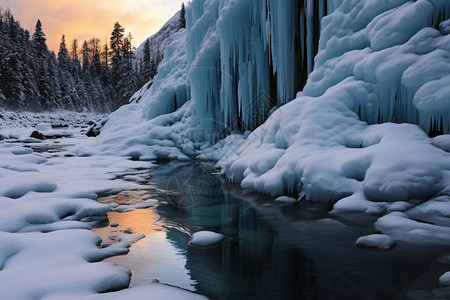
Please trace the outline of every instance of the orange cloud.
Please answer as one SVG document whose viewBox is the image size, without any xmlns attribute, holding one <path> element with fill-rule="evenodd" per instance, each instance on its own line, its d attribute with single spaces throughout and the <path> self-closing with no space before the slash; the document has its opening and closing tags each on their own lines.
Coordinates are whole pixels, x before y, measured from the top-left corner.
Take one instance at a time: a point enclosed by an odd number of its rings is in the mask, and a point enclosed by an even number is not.
<svg viewBox="0 0 450 300">
<path fill-rule="evenodd" d="M 68 46 L 74 37 L 80 40 L 79 45 L 85 40 L 95 37 L 100 38 L 104 44 L 105 39 L 109 39 L 114 24 L 117 20 L 126 30 L 126 34 L 131 31 L 133 38 L 133 45 L 137 47 L 149 36 L 157 31 L 181 6 L 182 0 L 102 0 L 98 1 L 86 0 L 43 0 L 39 1 L 29 0 L 2 0 L 1 6 L 5 8 L 10 7 L 14 16 L 22 25 L 32 33 L 37 19 L 41 20 L 44 32 L 47 37 L 47 44 L 51 50 L 58 51 L 61 36 L 65 33 Z"/>
</svg>

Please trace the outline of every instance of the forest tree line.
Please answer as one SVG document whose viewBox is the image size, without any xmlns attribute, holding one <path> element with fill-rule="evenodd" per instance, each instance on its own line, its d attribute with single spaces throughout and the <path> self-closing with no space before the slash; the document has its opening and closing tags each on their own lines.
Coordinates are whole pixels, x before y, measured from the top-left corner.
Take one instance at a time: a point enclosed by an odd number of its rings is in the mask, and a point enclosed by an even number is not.
<svg viewBox="0 0 450 300">
<path fill-rule="evenodd" d="M 132 39 L 131 34 L 125 35 L 125 29 L 117 21 L 114 25 L 110 38 L 103 43 L 99 38 L 94 38 L 81 42 L 74 38 L 68 42 L 63 34 L 60 44 L 58 53 L 49 50 L 46 44 L 46 38 L 41 21 L 37 20 L 33 34 L 22 28 L 19 22 L 15 20 L 10 10 L 0 10 L 0 107 L 17 110 L 40 111 L 50 111 L 60 109 L 79 111 L 109 112 L 127 103 L 130 97 L 156 74 L 157 68 L 163 57 L 163 53 L 158 45 L 150 45 L 148 39 L 144 46 L 143 57 L 137 61 L 134 56 L 134 50 L 131 43 Z M 185 21 L 180 20 L 180 25 Z"/>
</svg>

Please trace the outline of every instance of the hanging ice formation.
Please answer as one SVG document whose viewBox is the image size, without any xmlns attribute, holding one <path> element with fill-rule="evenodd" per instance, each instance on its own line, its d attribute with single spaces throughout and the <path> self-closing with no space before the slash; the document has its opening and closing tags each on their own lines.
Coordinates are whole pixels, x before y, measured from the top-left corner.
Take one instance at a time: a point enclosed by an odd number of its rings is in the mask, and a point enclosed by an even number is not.
<svg viewBox="0 0 450 300">
<path fill-rule="evenodd" d="M 191 2 L 187 12 L 187 57 L 195 120 L 204 128 L 209 128 L 215 132 L 243 131 L 254 129 L 265 121 L 271 108 L 282 105 L 293 99 L 297 91 L 301 90 L 305 83 L 308 74 L 313 68 L 313 59 L 318 47 L 318 38 L 320 30 L 320 19 L 334 8 L 334 1 L 319 0 L 313 1 L 241 0 L 237 1 L 215 0 L 199 0 Z"/>
</svg>

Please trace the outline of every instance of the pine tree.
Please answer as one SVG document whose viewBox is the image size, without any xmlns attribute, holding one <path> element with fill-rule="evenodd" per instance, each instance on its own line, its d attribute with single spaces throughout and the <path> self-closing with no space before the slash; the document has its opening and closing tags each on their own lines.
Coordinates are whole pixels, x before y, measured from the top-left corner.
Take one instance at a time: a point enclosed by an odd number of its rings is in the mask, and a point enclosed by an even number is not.
<svg viewBox="0 0 450 300">
<path fill-rule="evenodd" d="M 131 43 L 131 37 L 125 40 L 123 35 L 124 29 L 116 22 L 111 43 L 115 47 L 110 49 L 107 43 L 103 47 L 97 38 L 84 43 L 82 48 L 78 49 L 78 41 L 74 38 L 68 50 L 65 37 L 62 36 L 57 58 L 54 52 L 49 51 L 46 44 L 46 38 L 39 19 L 36 23 L 35 30 L 30 39 L 30 33 L 22 28 L 9 10 L 0 10 L 0 105 L 10 108 L 40 110 L 52 110 L 61 108 L 73 110 L 81 110 L 85 109 L 98 111 L 115 109 L 119 105 L 127 102 L 129 96 L 136 91 L 136 70 Z M 114 72 L 115 82 L 111 79 Z"/>
<path fill-rule="evenodd" d="M 65 35 L 62 35 L 62 36 L 59 48 L 58 57 L 58 62 L 60 66 L 64 68 L 68 68 L 69 53 L 68 52 L 65 41 Z"/>
<path fill-rule="evenodd" d="M 101 52 L 101 48 L 100 39 L 96 38 L 92 38 L 88 43 L 89 45 L 91 56 L 91 61 L 94 67 L 94 68 L 91 69 L 92 74 L 96 77 L 100 75 L 101 73 L 101 57 L 100 59 Z"/>
<path fill-rule="evenodd" d="M 78 41 L 75 37 L 72 42 L 71 49 L 71 56 L 72 60 L 76 61 L 77 59 L 78 61 Z"/>
<path fill-rule="evenodd" d="M 137 78 L 133 68 L 133 64 L 132 63 L 133 59 L 133 55 L 131 43 L 131 38 L 125 38 L 123 42 L 122 51 L 123 55 L 119 69 L 118 76 L 119 74 L 118 80 L 115 86 L 117 92 L 119 96 L 117 104 L 119 106 L 128 103 L 129 98 L 132 96 L 137 89 Z"/>
<path fill-rule="evenodd" d="M 122 64 L 123 56 L 122 58 L 123 42 L 123 33 L 125 29 L 117 22 L 114 24 L 114 28 L 111 34 L 110 41 L 110 46 L 112 58 L 111 59 L 111 78 L 113 86 L 116 87 L 120 79 L 120 68 Z"/>
<path fill-rule="evenodd" d="M 102 56 L 104 61 L 104 68 L 108 68 L 109 66 L 109 52 L 108 43 L 105 42 L 105 44 L 103 48 Z"/>
<path fill-rule="evenodd" d="M 31 68 L 29 64 L 23 64 L 21 69 L 22 77 L 22 84 L 24 88 L 25 99 L 26 103 L 24 108 L 36 110 L 35 109 L 39 108 L 39 101 L 41 97 L 39 90 L 36 84 L 36 80 L 34 76 Z"/>
<path fill-rule="evenodd" d="M 46 43 L 46 38 L 44 33 L 42 30 L 42 25 L 40 20 L 38 18 L 35 28 L 35 32 L 33 33 L 32 40 L 34 41 L 35 45 L 35 47 L 40 54 L 45 54 L 48 50 Z"/>
<path fill-rule="evenodd" d="M 83 71 L 87 71 L 88 69 L 89 64 L 90 60 L 90 50 L 87 42 L 85 41 L 84 41 L 81 52 L 82 54 L 82 65 Z"/>
<path fill-rule="evenodd" d="M 110 39 L 110 46 L 113 56 L 120 56 L 123 46 L 123 40 L 124 34 L 123 34 L 125 30 L 118 22 L 115 22 L 113 31 L 112 31 Z"/>
<path fill-rule="evenodd" d="M 152 77 L 152 73 L 151 56 L 150 42 L 148 38 L 144 45 L 143 55 L 143 59 L 141 69 L 141 77 L 144 84 L 148 82 Z"/>
<path fill-rule="evenodd" d="M 78 74 L 81 68 L 80 63 L 78 56 L 78 41 L 75 37 L 72 42 L 71 49 L 71 56 L 73 63 L 74 68 L 76 68 L 72 71 Z"/>
<path fill-rule="evenodd" d="M 185 6 L 184 2 L 183 2 L 181 7 L 179 21 L 178 20 L 178 25 L 179 29 L 184 28 L 186 28 L 185 10 Z"/>
<path fill-rule="evenodd" d="M 20 71 L 21 65 L 20 61 L 15 53 L 8 54 L 5 60 L 6 64 L 3 67 L 2 73 L 3 73 L 5 78 L 7 79 L 3 88 L 3 94 L 7 100 L 6 104 L 11 107 L 16 109 L 24 106 L 25 95 L 24 92 L 25 88 L 22 84 L 22 75 Z"/>
<path fill-rule="evenodd" d="M 103 61 L 102 74 L 101 79 L 102 81 L 105 86 L 111 84 L 111 78 L 109 64 L 109 49 L 108 44 L 106 41 L 105 44 L 103 48 L 103 54 L 102 52 Z"/>
<path fill-rule="evenodd" d="M 40 82 L 39 86 L 41 95 L 41 110 L 52 110 L 59 107 L 62 107 L 62 96 L 60 88 L 61 83 L 59 74 L 60 70 L 58 67 L 58 63 L 54 52 L 50 52 L 42 62 L 42 71 L 40 71 Z"/>
</svg>

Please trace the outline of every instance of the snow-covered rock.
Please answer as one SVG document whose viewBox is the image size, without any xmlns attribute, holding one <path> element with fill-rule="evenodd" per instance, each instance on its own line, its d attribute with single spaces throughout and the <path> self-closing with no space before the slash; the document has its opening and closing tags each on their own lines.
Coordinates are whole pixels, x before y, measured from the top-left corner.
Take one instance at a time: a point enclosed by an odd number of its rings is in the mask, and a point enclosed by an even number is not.
<svg viewBox="0 0 450 300">
<path fill-rule="evenodd" d="M 360 247 L 377 248 L 377 249 L 386 250 L 393 248 L 395 245 L 395 240 L 390 237 L 387 235 L 378 234 L 374 234 L 372 235 L 364 236 L 357 239 L 356 243 L 355 244 Z"/>
<path fill-rule="evenodd" d="M 297 201 L 297 199 L 291 197 L 285 196 L 279 196 L 281 197 L 277 197 L 274 201 L 280 203 L 296 203 Z"/>
<path fill-rule="evenodd" d="M 378 219 L 374 225 L 376 229 L 382 233 L 390 236 L 396 240 L 400 241 L 404 241 L 421 244 L 425 243 L 450 245 L 450 226 L 446 225 L 437 225 L 430 223 L 426 223 L 408 218 L 407 214 L 399 212 L 392 212 Z"/>
<path fill-rule="evenodd" d="M 446 286 L 450 286 L 450 271 L 445 273 L 439 278 L 439 281 L 440 285 Z"/>
<path fill-rule="evenodd" d="M 38 123 L 40 124 L 36 125 L 35 130 L 40 131 L 38 132 L 42 132 L 51 131 L 52 129 L 52 128 L 51 124 L 45 123 Z"/>
<path fill-rule="evenodd" d="M 224 237 L 222 234 L 217 233 L 209 231 L 200 231 L 193 234 L 189 244 L 194 246 L 205 247 L 211 246 L 220 242 Z"/>
</svg>

